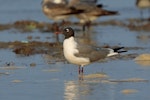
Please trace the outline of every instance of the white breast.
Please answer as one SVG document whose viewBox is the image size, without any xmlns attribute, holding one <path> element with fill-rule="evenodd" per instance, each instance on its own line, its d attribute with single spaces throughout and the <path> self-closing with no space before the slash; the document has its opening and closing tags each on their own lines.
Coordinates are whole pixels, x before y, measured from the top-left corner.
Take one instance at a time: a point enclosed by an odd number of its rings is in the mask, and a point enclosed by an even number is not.
<svg viewBox="0 0 150 100">
<path fill-rule="evenodd" d="M 75 42 L 74 37 L 70 37 L 70 38 L 64 40 L 63 45 L 63 50 L 64 48 L 63 52 L 64 50 L 64 55 L 65 57 L 69 62 L 74 64 L 83 66 L 89 64 L 90 62 L 88 58 L 78 57 L 77 58 L 74 54 L 78 53 L 79 51 L 75 48 L 77 47 L 77 43 Z"/>
</svg>

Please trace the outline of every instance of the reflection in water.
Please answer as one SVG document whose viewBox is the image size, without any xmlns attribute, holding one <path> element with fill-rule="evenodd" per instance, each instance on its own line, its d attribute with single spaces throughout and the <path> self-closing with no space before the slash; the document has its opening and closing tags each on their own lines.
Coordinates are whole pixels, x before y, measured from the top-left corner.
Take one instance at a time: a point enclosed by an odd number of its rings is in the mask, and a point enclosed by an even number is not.
<svg viewBox="0 0 150 100">
<path fill-rule="evenodd" d="M 92 87 L 90 90 L 90 88 L 87 84 L 81 83 L 83 82 L 79 83 L 74 81 L 69 81 L 65 83 L 65 100 L 75 100 L 73 99 L 77 100 L 75 99 L 79 100 L 77 99 L 81 100 L 80 99 L 84 100 L 85 99 L 86 100 L 86 98 L 84 98 L 84 96 L 89 95 L 90 95 L 91 91 L 92 93 Z"/>
<path fill-rule="evenodd" d="M 77 85 L 75 85 L 74 81 L 69 81 L 65 83 L 65 100 L 72 100 L 76 98 L 78 98 L 77 92 L 78 94 L 78 89 Z"/>
<path fill-rule="evenodd" d="M 64 92 L 64 96 L 65 100 L 92 100 L 92 99 L 96 100 L 105 99 L 109 100 L 113 100 L 115 99 L 114 96 L 115 92 L 113 91 L 115 90 L 114 87 L 116 85 L 112 84 L 107 84 L 99 81 L 98 83 L 98 81 L 94 82 L 96 81 L 91 82 L 90 80 L 86 80 L 82 81 L 66 81 L 65 83 Z M 95 80 L 97 80 L 96 78 Z"/>
</svg>

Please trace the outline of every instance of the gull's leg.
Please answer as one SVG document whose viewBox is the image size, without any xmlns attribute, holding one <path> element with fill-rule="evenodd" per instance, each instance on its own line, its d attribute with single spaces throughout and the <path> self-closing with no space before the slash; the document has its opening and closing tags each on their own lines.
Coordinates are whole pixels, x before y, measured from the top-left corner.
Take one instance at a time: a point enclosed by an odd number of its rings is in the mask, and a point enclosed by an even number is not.
<svg viewBox="0 0 150 100">
<path fill-rule="evenodd" d="M 143 10 L 143 9 L 140 10 L 141 22 L 144 21 Z"/>
<path fill-rule="evenodd" d="M 81 66 L 78 66 L 78 73 L 80 76 L 81 70 Z"/>
<path fill-rule="evenodd" d="M 81 81 L 83 81 L 83 73 L 84 71 L 82 66 L 80 66 L 78 67 L 78 71 L 79 75 L 78 73 L 79 79 Z"/>
<path fill-rule="evenodd" d="M 81 72 L 83 75 L 84 71 L 84 68 L 82 66 L 81 68 Z"/>
<path fill-rule="evenodd" d="M 91 22 L 92 21 L 87 21 L 89 22 L 84 23 L 82 27 L 83 32 L 87 31 L 86 30 L 87 27 L 88 32 L 90 30 Z"/>
</svg>

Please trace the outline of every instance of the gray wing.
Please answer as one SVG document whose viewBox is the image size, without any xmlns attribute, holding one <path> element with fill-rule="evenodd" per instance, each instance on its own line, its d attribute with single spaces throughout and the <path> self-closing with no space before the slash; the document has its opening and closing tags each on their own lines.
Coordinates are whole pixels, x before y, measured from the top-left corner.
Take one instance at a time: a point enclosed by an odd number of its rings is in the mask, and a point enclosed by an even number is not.
<svg viewBox="0 0 150 100">
<path fill-rule="evenodd" d="M 81 3 L 90 5 L 93 4 L 91 5 L 96 5 L 97 1 L 98 0 L 70 0 L 69 4 L 70 2 L 71 4 L 72 5 Z"/>
<path fill-rule="evenodd" d="M 105 15 L 105 13 L 109 12 L 108 11 L 101 8 L 103 7 L 96 7 L 98 6 L 94 4 L 94 6 L 91 2 L 91 4 L 85 3 L 78 3 L 74 5 L 73 6 L 78 10 L 83 10 L 84 12 L 82 14 L 78 15 L 82 18 L 82 17 L 85 18 L 85 15 L 81 15 L 84 14 L 86 14 L 86 16 L 98 16 Z M 87 8 L 88 8 L 88 9 L 87 10 Z M 88 17 L 86 17 L 86 18 L 87 18 Z"/>
<path fill-rule="evenodd" d="M 81 3 L 84 3 L 96 5 L 97 1 L 98 0 L 80 0 Z"/>
<path fill-rule="evenodd" d="M 57 15 L 55 16 L 60 15 L 67 15 L 79 13 L 84 12 L 80 10 L 77 10 L 73 7 L 68 6 L 64 4 L 57 4 L 49 2 L 47 2 L 43 4 L 43 8 L 44 7 L 48 8 L 46 9 L 50 11 L 48 12 L 52 15 Z"/>
<path fill-rule="evenodd" d="M 76 53 L 75 56 L 81 57 L 85 57 L 89 58 L 91 62 L 98 61 L 96 60 L 104 59 L 107 55 L 109 52 L 109 50 L 105 48 L 98 48 L 93 46 L 83 45 L 78 45 L 77 48 L 79 51 L 79 53 Z"/>
</svg>

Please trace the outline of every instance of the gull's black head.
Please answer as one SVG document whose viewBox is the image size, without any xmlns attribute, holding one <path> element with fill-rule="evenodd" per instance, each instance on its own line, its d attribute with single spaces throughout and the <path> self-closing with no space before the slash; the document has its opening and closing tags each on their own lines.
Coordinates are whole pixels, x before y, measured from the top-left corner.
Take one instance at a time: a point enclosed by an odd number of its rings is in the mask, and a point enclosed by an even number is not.
<svg viewBox="0 0 150 100">
<path fill-rule="evenodd" d="M 74 30 L 70 27 L 66 27 L 65 29 L 64 27 L 63 34 L 65 35 L 65 39 L 69 38 L 73 36 L 74 38 Z"/>
</svg>

